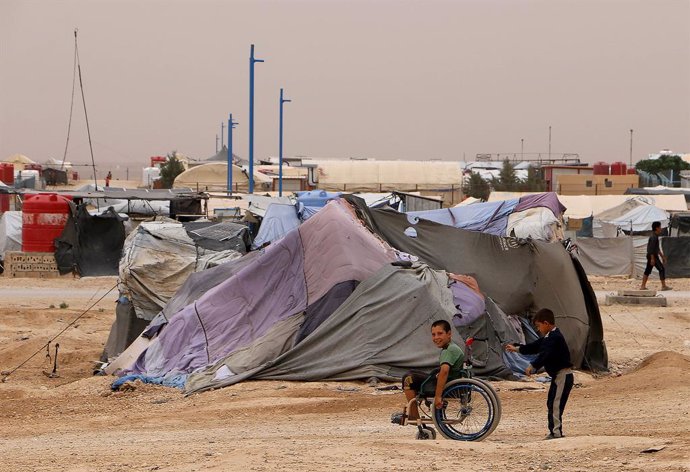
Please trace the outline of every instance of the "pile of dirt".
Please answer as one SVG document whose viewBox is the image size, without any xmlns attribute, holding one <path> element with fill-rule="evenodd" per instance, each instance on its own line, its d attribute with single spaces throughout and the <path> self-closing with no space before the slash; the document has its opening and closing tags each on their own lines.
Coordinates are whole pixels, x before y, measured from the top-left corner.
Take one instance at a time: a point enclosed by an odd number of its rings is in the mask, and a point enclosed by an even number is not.
<svg viewBox="0 0 690 472">
<path fill-rule="evenodd" d="M 675 390 L 680 387 L 687 388 L 690 383 L 690 357 L 673 351 L 660 351 L 648 356 L 626 373 L 618 377 L 612 377 L 598 387 L 626 391 L 638 391 L 643 389 L 660 390 Z"/>
</svg>

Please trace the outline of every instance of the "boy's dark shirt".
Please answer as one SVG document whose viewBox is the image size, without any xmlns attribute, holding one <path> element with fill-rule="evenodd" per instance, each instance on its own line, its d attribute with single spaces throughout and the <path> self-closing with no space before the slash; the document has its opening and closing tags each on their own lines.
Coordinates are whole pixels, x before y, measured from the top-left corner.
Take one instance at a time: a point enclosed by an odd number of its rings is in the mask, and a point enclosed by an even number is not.
<svg viewBox="0 0 690 472">
<path fill-rule="evenodd" d="M 657 257 L 659 254 L 659 236 L 655 233 L 650 236 L 650 237 L 648 241 L 647 248 L 647 256 L 655 255 L 653 256 Z"/>
<path fill-rule="evenodd" d="M 530 363 L 536 372 L 543 366 L 546 371 L 551 377 L 555 377 L 560 369 L 572 367 L 569 350 L 565 339 L 559 329 L 555 328 L 545 336 L 531 343 L 519 346 L 519 352 L 523 354 L 538 354 L 537 358 Z"/>
</svg>

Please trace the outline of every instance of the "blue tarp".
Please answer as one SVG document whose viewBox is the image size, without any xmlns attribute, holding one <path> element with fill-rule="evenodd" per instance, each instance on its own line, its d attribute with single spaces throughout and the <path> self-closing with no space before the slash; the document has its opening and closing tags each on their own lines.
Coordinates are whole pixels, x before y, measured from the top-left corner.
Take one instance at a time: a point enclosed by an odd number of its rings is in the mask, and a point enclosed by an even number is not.
<svg viewBox="0 0 690 472">
<path fill-rule="evenodd" d="M 501 236 L 505 236 L 506 229 L 508 220 L 508 216 L 512 213 L 519 203 L 519 199 L 512 199 L 503 201 L 483 203 L 478 203 L 470 205 L 445 209 L 410 212 L 406 213 L 409 217 L 425 219 L 446 225 L 471 231 L 481 232 Z"/>
<path fill-rule="evenodd" d="M 328 192 L 321 190 L 296 192 L 298 202 L 302 204 L 306 207 L 315 207 L 319 208 L 325 206 L 328 201 L 335 199 L 341 196 L 342 192 Z"/>
<path fill-rule="evenodd" d="M 300 221 L 297 215 L 297 211 L 294 205 L 280 204 L 273 203 L 268 206 L 257 235 L 252 244 L 252 249 L 256 249 L 261 247 L 265 244 L 274 242 L 282 238 L 286 234 L 300 225 Z"/>
</svg>

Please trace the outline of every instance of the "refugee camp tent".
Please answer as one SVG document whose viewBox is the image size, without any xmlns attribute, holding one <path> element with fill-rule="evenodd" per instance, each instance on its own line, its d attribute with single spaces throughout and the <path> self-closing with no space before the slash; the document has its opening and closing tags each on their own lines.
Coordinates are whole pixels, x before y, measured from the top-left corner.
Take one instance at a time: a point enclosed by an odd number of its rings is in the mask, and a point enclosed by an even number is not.
<svg viewBox="0 0 690 472">
<path fill-rule="evenodd" d="M 369 209 L 360 201 L 348 195 L 347 200 L 356 206 L 358 214 L 369 228 L 398 250 L 414 255 L 434 268 L 446 270 L 453 273 L 474 275 L 484 293 L 490 297 L 509 315 L 533 312 L 541 308 L 550 308 L 556 313 L 569 345 L 573 362 L 576 367 L 586 366 L 592 369 L 604 369 L 608 365 L 598 304 L 580 263 L 571 257 L 561 244 L 505 238 L 482 233 L 465 231 L 422 219 L 411 223 L 407 216 L 389 209 Z"/>
<path fill-rule="evenodd" d="M 618 205 L 601 212 L 594 215 L 593 220 L 593 231 L 595 237 L 615 237 L 619 230 L 624 231 L 630 234 L 635 233 L 651 231 L 653 222 L 659 221 L 663 228 L 668 227 L 669 214 L 664 210 L 655 206 L 653 202 L 643 197 L 632 197 Z"/>
<path fill-rule="evenodd" d="M 214 191 L 227 190 L 228 172 L 228 168 L 227 163 L 217 162 L 213 162 L 193 167 L 192 167 L 178 175 L 173 184 L 173 188 L 190 188 L 194 190 L 209 191 Z M 233 164 L 232 187 L 233 191 L 242 192 L 248 191 L 248 175 L 239 167 Z M 255 171 L 254 173 L 254 180 L 255 190 L 268 190 L 273 179 Z"/>
<path fill-rule="evenodd" d="M 37 163 L 26 156 L 22 154 L 14 154 L 3 161 L 14 165 L 14 170 L 16 171 L 23 170 L 26 164 L 33 164 Z"/>
<path fill-rule="evenodd" d="M 70 213 L 62 233 L 55 241 L 55 256 L 60 273 L 65 274 L 74 272 L 82 276 L 92 276 L 117 275 L 119 262 L 125 238 L 125 229 L 122 218 L 111 208 L 99 215 L 90 215 L 85 204 L 76 205 L 70 201 Z"/>
<path fill-rule="evenodd" d="M 119 262 L 120 293 L 132 301 L 134 310 L 137 316 L 146 320 L 150 320 L 161 311 L 168 301 L 181 286 L 191 273 L 220 264 L 224 261 L 240 257 L 241 253 L 231 249 L 219 251 L 202 247 L 192 239 L 182 223 L 167 219 L 143 222 L 126 239 L 123 247 L 122 256 Z"/>
</svg>

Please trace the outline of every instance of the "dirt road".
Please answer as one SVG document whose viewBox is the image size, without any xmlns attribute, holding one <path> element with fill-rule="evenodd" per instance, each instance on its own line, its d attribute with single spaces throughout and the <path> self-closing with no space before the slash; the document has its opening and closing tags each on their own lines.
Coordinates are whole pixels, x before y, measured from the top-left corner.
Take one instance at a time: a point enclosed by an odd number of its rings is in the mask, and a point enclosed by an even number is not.
<svg viewBox="0 0 690 472">
<path fill-rule="evenodd" d="M 0 471 L 236 471 L 417 471 L 422 470 L 611 471 L 690 471 L 690 300 L 680 297 L 669 298 L 670 307 L 653 309 L 619 306 L 601 307 L 612 373 L 594 376 L 580 371 L 564 417 L 566 438 L 547 442 L 541 440 L 546 433 L 545 386 L 537 382 L 493 382 L 503 402 L 503 417 L 496 431 L 481 443 L 465 443 L 446 440 L 415 441 L 413 428 L 389 424 L 390 413 L 401 409 L 404 397 L 398 392 L 384 392 L 360 382 L 321 382 L 305 383 L 254 381 L 186 398 L 175 389 L 139 384 L 120 392 L 110 392 L 111 378 L 92 376 L 93 362 L 99 358 L 113 319 L 115 290 L 59 337 L 58 378 L 48 378 L 52 367 L 43 350 L 0 385 Z M 109 277 L 59 280 L 0 279 L 0 370 L 15 369 L 117 282 Z M 592 278 L 596 291 L 634 288 L 636 282 L 620 279 Z M 675 289 L 690 290 L 690 280 L 673 280 Z M 659 452 L 641 452 L 654 447 Z"/>
</svg>

